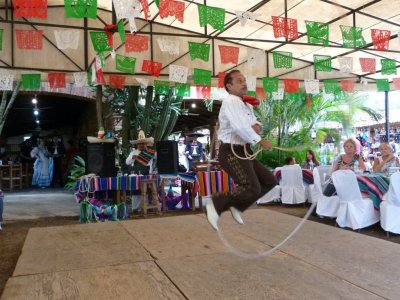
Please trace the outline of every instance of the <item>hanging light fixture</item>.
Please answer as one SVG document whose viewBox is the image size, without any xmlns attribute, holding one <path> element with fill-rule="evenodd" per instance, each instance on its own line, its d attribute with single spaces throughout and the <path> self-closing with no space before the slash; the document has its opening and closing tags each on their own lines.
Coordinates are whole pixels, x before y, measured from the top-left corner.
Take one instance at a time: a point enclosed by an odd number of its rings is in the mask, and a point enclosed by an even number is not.
<svg viewBox="0 0 400 300">
<path fill-rule="evenodd" d="M 35 116 L 36 114 L 36 116 L 39 115 L 39 112 L 37 108 L 35 108 L 33 112 Z"/>
<path fill-rule="evenodd" d="M 37 102 L 37 98 L 35 94 L 34 97 L 32 100 L 32 104 L 35 104 L 36 106 Z"/>
</svg>

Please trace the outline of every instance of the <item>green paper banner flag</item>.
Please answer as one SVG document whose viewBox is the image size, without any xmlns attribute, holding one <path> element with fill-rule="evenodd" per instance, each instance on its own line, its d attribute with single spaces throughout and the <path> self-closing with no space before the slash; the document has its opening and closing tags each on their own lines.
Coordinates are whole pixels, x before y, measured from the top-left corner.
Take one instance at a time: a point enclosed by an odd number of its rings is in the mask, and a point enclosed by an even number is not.
<svg viewBox="0 0 400 300">
<path fill-rule="evenodd" d="M 2 46 L 3 36 L 3 29 L 0 29 L 0 50 L 2 50 Z"/>
<path fill-rule="evenodd" d="M 309 45 L 310 44 L 320 44 L 326 46 L 329 44 L 329 25 L 324 23 L 308 21 L 305 21 L 306 25 L 307 35 Z"/>
<path fill-rule="evenodd" d="M 276 92 L 278 91 L 279 79 L 277 78 L 264 77 L 262 80 L 264 90 L 269 93 Z"/>
<path fill-rule="evenodd" d="M 176 95 L 177 96 L 185 97 L 190 97 L 190 85 L 188 84 L 179 83 L 175 83 Z"/>
<path fill-rule="evenodd" d="M 211 85 L 211 71 L 209 70 L 200 69 L 194 68 L 194 84 L 197 85 Z"/>
<path fill-rule="evenodd" d="M 22 85 L 22 89 L 25 90 L 32 90 L 39 89 L 41 85 L 41 74 L 22 74 L 21 77 Z"/>
<path fill-rule="evenodd" d="M 90 32 L 90 35 L 94 50 L 99 53 L 102 52 L 108 51 L 112 51 L 112 47 L 108 44 L 108 37 L 106 33 L 104 32 Z"/>
<path fill-rule="evenodd" d="M 284 68 L 288 69 L 292 68 L 292 53 L 290 52 L 277 51 L 273 51 L 273 56 L 274 68 L 278 69 L 280 68 Z"/>
<path fill-rule="evenodd" d="M 342 35 L 343 43 L 343 47 L 348 48 L 362 47 L 366 45 L 366 41 L 364 39 L 362 35 L 362 31 L 363 29 L 359 27 L 355 27 L 347 26 L 340 25 L 340 27 Z"/>
<path fill-rule="evenodd" d="M 388 79 L 376 79 L 376 83 L 378 92 L 381 92 L 390 91 L 390 84 Z"/>
<path fill-rule="evenodd" d="M 336 80 L 323 80 L 324 87 L 325 93 L 336 94 L 341 92 L 341 88 L 338 81 Z"/>
<path fill-rule="evenodd" d="M 124 25 L 124 21 L 122 20 L 121 19 L 118 23 L 118 30 L 122 43 L 125 43 L 126 38 Z"/>
<path fill-rule="evenodd" d="M 64 0 L 66 17 L 69 18 L 85 18 L 85 17 L 89 18 L 96 19 L 97 13 L 97 0 Z"/>
<path fill-rule="evenodd" d="M 169 93 L 170 88 L 169 85 L 169 81 L 166 81 L 154 80 L 155 91 L 155 95 L 161 95 L 159 94 L 168 95 Z"/>
<path fill-rule="evenodd" d="M 323 55 L 314 55 L 314 65 L 315 71 L 319 71 L 330 72 L 332 71 L 332 58 L 331 56 Z"/>
<path fill-rule="evenodd" d="M 156 0 L 154 1 L 157 7 L 159 7 L 160 0 Z"/>
<path fill-rule="evenodd" d="M 394 59 L 381 59 L 381 73 L 382 75 L 386 75 L 397 74 L 396 60 Z"/>
<path fill-rule="evenodd" d="M 212 26 L 214 29 L 223 31 L 224 30 L 225 22 L 225 9 L 220 8 L 216 7 L 207 6 L 198 4 L 198 10 L 200 27 L 204 27 L 208 24 Z"/>
<path fill-rule="evenodd" d="M 296 101 L 300 100 L 300 93 L 296 92 L 297 93 L 286 93 L 287 99 L 291 101 Z"/>
<path fill-rule="evenodd" d="M 197 58 L 202 60 L 208 62 L 209 58 L 210 48 L 210 44 L 197 43 L 193 42 L 189 42 L 189 52 L 191 60 L 193 60 Z"/>
<path fill-rule="evenodd" d="M 136 58 L 124 56 L 117 54 L 116 55 L 116 69 L 122 72 L 133 74 L 135 73 L 135 70 Z"/>
</svg>

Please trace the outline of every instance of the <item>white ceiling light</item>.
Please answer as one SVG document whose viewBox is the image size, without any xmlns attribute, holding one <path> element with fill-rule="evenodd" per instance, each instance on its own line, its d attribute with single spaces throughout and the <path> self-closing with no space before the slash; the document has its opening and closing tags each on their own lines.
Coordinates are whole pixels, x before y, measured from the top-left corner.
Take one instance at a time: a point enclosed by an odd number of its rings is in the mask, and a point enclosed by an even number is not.
<svg viewBox="0 0 400 300">
<path fill-rule="evenodd" d="M 32 103 L 35 104 L 37 104 L 37 100 L 36 97 L 32 99 Z"/>
<path fill-rule="evenodd" d="M 36 123 L 39 124 L 41 122 L 38 120 L 36 120 Z"/>
<path fill-rule="evenodd" d="M 192 108 L 196 108 L 196 103 L 192 103 L 191 106 Z"/>
<path fill-rule="evenodd" d="M 39 113 L 40 112 L 36 109 L 34 109 L 34 115 L 38 115 Z"/>
</svg>

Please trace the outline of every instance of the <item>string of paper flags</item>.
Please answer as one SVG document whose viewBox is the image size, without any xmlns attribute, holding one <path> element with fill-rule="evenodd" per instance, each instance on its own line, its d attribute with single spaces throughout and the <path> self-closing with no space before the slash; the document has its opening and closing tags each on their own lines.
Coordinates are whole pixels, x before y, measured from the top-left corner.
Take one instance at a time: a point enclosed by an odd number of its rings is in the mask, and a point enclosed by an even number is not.
<svg viewBox="0 0 400 300">
<path fill-rule="evenodd" d="M 149 20 L 149 5 L 147 0 L 112 0 L 119 23 L 107 25 L 104 31 L 91 31 L 90 36 L 93 47 L 97 54 L 89 72 L 73 72 L 76 85 L 100 84 L 107 85 L 102 70 L 105 65 L 105 52 L 110 52 L 115 61 L 115 69 L 126 74 L 136 74 L 136 58 L 114 53 L 113 34 L 116 28 L 127 53 L 149 51 L 149 36 L 134 34 L 137 30 L 135 19 L 143 15 L 145 20 Z M 14 17 L 47 19 L 47 0 L 28 1 L 13 0 Z M 64 0 L 66 18 L 97 18 L 97 0 Z M 188 82 L 189 70 L 186 66 L 169 65 L 169 81 L 154 80 L 156 92 L 164 93 L 169 82 L 175 82 L 178 91 L 188 91 Z M 223 31 L 225 24 L 225 9 L 203 5 L 197 3 L 200 27 L 211 25 L 214 29 Z M 40 50 L 43 46 L 43 30 L 25 30 L 15 29 L 17 49 Z M 297 19 L 272 16 L 272 25 L 275 38 L 298 39 Z M 329 46 L 329 24 L 305 20 L 308 44 Z M 184 23 L 185 2 L 170 0 L 155 0 L 161 18 L 173 17 Z M 357 48 L 366 46 L 362 27 L 357 27 L 340 25 L 344 48 Z M 80 30 L 53 30 L 58 49 L 78 49 Z M 388 50 L 392 35 L 390 30 L 370 29 L 374 50 Z M 210 70 L 193 68 L 193 84 L 206 94 L 210 90 L 212 73 Z M 208 62 L 211 45 L 204 43 L 188 42 L 188 50 L 191 60 L 199 59 Z M 238 64 L 240 47 L 218 45 L 221 64 Z M 323 80 L 325 92 L 354 91 L 354 80 L 338 80 Z M 293 57 L 292 52 L 272 51 L 274 69 L 291 69 Z M 313 55 L 314 71 L 331 72 L 333 56 L 325 55 Z M 143 59 L 140 71 L 159 78 L 162 68 L 162 62 Z M 179 41 L 161 38 L 156 40 L 161 51 L 174 55 L 179 55 Z M 37 89 L 42 79 L 40 74 L 21 74 L 22 89 Z M 397 60 L 384 58 L 380 62 L 382 75 L 397 75 Z M 51 88 L 65 88 L 66 73 L 48 73 L 48 79 Z M 263 50 L 249 49 L 247 59 L 249 67 L 258 65 L 265 55 Z M 376 73 L 376 58 L 359 58 L 362 72 Z M 335 57 L 338 61 L 340 71 L 346 73 L 353 72 L 353 57 Z M 264 91 L 271 92 L 278 92 L 279 79 L 264 77 L 262 81 Z M 299 79 L 284 78 L 283 80 L 285 93 L 297 93 L 299 88 Z M 242 26 L 245 26 L 248 20 L 255 20 L 260 16 L 255 13 L 243 11 L 234 11 Z M 126 76 L 111 74 L 109 78 L 109 86 L 116 88 L 124 88 Z M 12 89 L 14 75 L 2 74 L 0 78 L 0 90 Z M 319 93 L 319 81 L 312 79 L 303 81 L 307 93 Z M 390 91 L 390 83 L 388 79 L 376 79 L 377 91 Z M 249 91 L 256 92 L 257 77 L 248 75 L 247 79 Z M 400 90 L 400 78 L 393 78 L 393 87 Z M 224 73 L 218 73 L 218 87 L 223 87 L 222 81 Z M 124 19 L 128 20 L 131 34 L 125 32 Z M 142 86 L 148 84 L 147 79 L 135 78 Z M 2 49 L 3 29 L 0 29 L 0 50 Z"/>
</svg>

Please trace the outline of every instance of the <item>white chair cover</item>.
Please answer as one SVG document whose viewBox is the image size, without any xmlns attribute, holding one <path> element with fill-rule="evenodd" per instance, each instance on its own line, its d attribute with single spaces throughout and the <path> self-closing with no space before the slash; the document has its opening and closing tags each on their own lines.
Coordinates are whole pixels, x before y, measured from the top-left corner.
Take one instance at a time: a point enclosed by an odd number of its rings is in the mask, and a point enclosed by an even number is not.
<svg viewBox="0 0 400 300">
<path fill-rule="evenodd" d="M 280 184 L 281 188 L 281 197 L 282 203 L 287 204 L 293 204 L 304 203 L 306 200 L 305 187 L 303 183 L 303 178 L 301 169 L 299 165 L 291 165 L 282 167 L 281 171 L 282 179 Z"/>
<path fill-rule="evenodd" d="M 379 222 L 379 212 L 375 211 L 373 203 L 370 198 L 362 198 L 360 190 L 357 181 L 355 173 L 349 170 L 339 170 L 332 173 L 332 178 L 338 195 L 340 199 L 340 204 L 336 221 L 340 227 L 349 227 L 354 230 L 366 227 Z"/>
<path fill-rule="evenodd" d="M 322 167 L 316 167 L 313 172 L 314 184 L 310 186 L 310 198 L 312 198 L 312 201 L 317 202 L 317 209 L 316 211 L 318 215 L 328 217 L 337 217 L 337 213 L 339 208 L 340 200 L 339 196 L 330 196 L 330 197 L 323 195 L 322 184 L 321 185 L 320 174 L 323 173 L 320 169 Z"/>
<path fill-rule="evenodd" d="M 390 176 L 390 182 L 389 189 L 387 193 L 384 198 L 387 201 L 382 201 L 380 205 L 381 221 L 381 226 L 385 231 L 400 234 L 400 173 L 397 172 Z"/>
<path fill-rule="evenodd" d="M 276 202 L 280 200 L 281 194 L 281 187 L 278 185 L 276 185 L 276 186 L 263 196 L 256 201 L 257 204 L 263 204 L 271 202 Z"/>
</svg>

